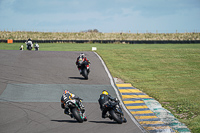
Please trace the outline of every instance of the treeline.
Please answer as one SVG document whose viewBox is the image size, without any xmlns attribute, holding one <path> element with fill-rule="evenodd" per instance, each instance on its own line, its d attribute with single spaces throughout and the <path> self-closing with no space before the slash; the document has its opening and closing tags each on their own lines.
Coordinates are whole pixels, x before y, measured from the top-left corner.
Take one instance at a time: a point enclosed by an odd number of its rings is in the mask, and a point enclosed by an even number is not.
<svg viewBox="0 0 200 133">
<path fill-rule="evenodd" d="M 96 30 L 91 30 L 79 32 L 72 32 L 74 33 L 66 32 L 31 32 L 11 31 L 13 32 L 7 31 L 0 31 L 0 40 L 5 40 L 9 39 L 18 40 L 25 40 L 29 38 L 30 38 L 33 40 L 112 40 L 127 41 L 125 40 L 134 41 L 149 41 L 153 40 L 162 41 L 169 41 L 167 40 L 176 41 L 187 41 L 200 40 L 200 33 L 102 33 L 95 29 Z"/>
</svg>

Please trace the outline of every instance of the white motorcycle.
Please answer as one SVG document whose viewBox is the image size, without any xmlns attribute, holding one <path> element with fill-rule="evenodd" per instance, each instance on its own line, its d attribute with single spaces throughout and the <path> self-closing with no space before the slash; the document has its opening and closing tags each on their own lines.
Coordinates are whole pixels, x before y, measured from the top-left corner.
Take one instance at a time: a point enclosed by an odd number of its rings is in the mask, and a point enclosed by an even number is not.
<svg viewBox="0 0 200 133">
<path fill-rule="evenodd" d="M 32 50 L 33 46 L 32 41 L 25 42 L 26 45 L 28 50 Z"/>
<path fill-rule="evenodd" d="M 34 46 L 35 50 L 35 51 L 39 51 L 39 46 L 37 42 Z"/>
</svg>

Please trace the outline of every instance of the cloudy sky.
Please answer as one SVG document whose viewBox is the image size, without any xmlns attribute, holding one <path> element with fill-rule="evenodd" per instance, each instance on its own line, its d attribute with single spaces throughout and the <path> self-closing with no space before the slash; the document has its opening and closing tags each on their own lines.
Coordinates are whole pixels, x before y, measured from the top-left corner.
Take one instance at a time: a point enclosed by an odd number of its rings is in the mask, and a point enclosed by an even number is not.
<svg viewBox="0 0 200 133">
<path fill-rule="evenodd" d="M 84 31 L 90 29 L 97 29 L 101 32 L 124 32 L 141 33 L 150 32 L 154 33 L 158 32 L 161 33 L 186 32 L 200 32 L 200 0 L 0 0 L 0 30 L 19 31 L 31 31 L 54 32 L 77 32 Z"/>
</svg>

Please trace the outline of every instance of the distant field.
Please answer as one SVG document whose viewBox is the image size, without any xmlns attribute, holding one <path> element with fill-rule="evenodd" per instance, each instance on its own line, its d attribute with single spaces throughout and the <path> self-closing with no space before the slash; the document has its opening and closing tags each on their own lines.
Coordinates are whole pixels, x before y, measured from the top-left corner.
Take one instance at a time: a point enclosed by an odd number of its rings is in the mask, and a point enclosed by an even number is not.
<svg viewBox="0 0 200 133">
<path fill-rule="evenodd" d="M 29 38 L 31 38 L 33 40 L 200 40 L 200 33 L 156 33 L 158 34 L 152 33 L 110 33 L 90 32 L 78 32 L 74 33 L 66 32 L 22 32 L 18 31 L 14 32 L 4 31 L 0 31 L 0 39 L 3 40 L 11 39 L 16 40 L 26 40 Z"/>
<path fill-rule="evenodd" d="M 130 83 L 135 87 L 141 90 L 157 100 L 167 109 L 171 111 L 180 121 L 184 123 L 195 133 L 200 132 L 200 109 L 199 111 L 200 103 L 200 44 L 74 44 L 57 43 L 53 44 L 40 44 L 40 51 L 91 51 L 91 47 L 97 47 L 97 53 L 102 57 L 110 71 L 113 77 L 117 77 L 121 79 L 125 82 Z M 0 50 L 19 50 L 20 43 L 8 44 L 0 43 Z"/>
</svg>

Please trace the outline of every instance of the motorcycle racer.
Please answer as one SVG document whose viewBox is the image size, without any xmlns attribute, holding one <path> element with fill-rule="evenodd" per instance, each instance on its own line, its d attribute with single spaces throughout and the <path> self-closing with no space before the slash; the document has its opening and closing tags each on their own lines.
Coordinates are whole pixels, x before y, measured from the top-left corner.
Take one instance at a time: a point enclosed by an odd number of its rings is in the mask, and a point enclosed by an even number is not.
<svg viewBox="0 0 200 133">
<path fill-rule="evenodd" d="M 110 94 L 109 96 L 109 92 L 105 90 L 103 90 L 101 95 L 100 96 L 99 101 L 98 99 L 100 107 L 100 108 L 102 111 L 102 118 L 106 118 L 108 117 L 111 118 L 109 117 L 111 116 L 107 115 L 107 111 L 108 111 L 105 106 L 111 102 L 117 102 L 118 101 L 117 98 L 113 98 Z"/>
<path fill-rule="evenodd" d="M 67 107 L 65 103 L 69 100 L 74 100 L 72 99 L 77 98 L 79 97 L 74 94 L 70 92 L 68 91 L 70 90 L 64 90 L 64 91 L 61 97 L 61 108 L 65 109 L 64 110 L 64 114 L 70 115 L 72 118 L 72 114 L 69 112 L 69 108 L 68 105 Z M 81 100 L 76 102 L 78 103 L 78 105 L 80 108 L 82 112 L 83 114 L 84 112 L 85 119 L 84 117 L 85 122 L 87 119 L 85 115 L 85 107 L 83 105 Z"/>
<path fill-rule="evenodd" d="M 32 46 L 31 47 L 32 50 L 33 45 L 32 41 L 29 37 L 28 41 L 25 42 L 26 46 L 27 44 L 27 48 L 28 50 L 28 45 Z"/>
<path fill-rule="evenodd" d="M 35 46 L 34 44 L 35 51 L 38 51 L 39 49 L 39 44 L 36 42 Z"/>
<path fill-rule="evenodd" d="M 108 111 L 110 111 L 108 107 L 111 105 L 115 104 L 117 108 L 119 108 L 121 111 L 121 108 L 119 104 L 119 100 L 117 98 L 113 98 L 110 94 L 109 96 L 109 92 L 105 90 L 103 90 L 101 95 L 100 96 L 99 100 L 98 100 L 100 107 L 100 108 L 102 111 L 102 118 L 110 118 L 112 121 L 113 117 L 112 116 L 107 114 Z M 126 119 L 123 114 L 122 117 L 124 123 L 128 121 Z M 113 119 L 116 120 L 116 118 Z"/>
<path fill-rule="evenodd" d="M 76 63 L 78 69 L 81 75 L 82 72 L 81 69 L 81 64 L 85 61 L 87 61 L 90 66 L 90 62 L 82 52 L 77 58 Z M 88 65 L 88 67 L 89 67 L 89 66 Z"/>
<path fill-rule="evenodd" d="M 21 45 L 20 48 L 21 51 L 23 51 L 23 45 Z"/>
<path fill-rule="evenodd" d="M 27 42 L 28 44 L 29 42 L 32 46 L 32 40 L 29 38 Z"/>
</svg>

